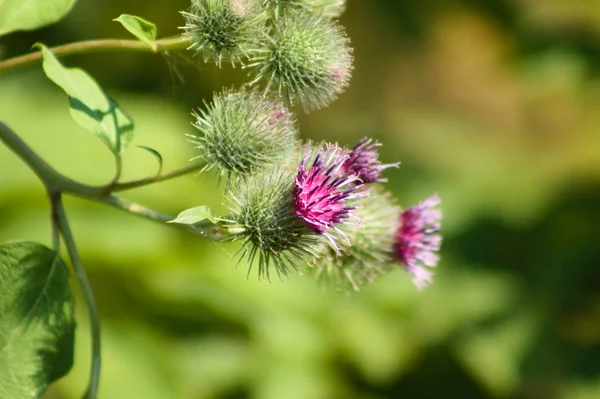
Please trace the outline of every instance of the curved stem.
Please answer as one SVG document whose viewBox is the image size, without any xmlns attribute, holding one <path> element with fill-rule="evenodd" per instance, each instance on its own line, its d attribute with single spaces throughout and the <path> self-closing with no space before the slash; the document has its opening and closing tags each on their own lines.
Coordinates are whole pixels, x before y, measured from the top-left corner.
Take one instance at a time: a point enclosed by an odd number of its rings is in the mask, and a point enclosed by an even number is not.
<svg viewBox="0 0 600 399">
<path fill-rule="evenodd" d="M 193 164 L 186 167 L 150 178 L 104 186 L 89 186 L 70 179 L 56 171 L 27 146 L 8 126 L 0 122 L 0 140 L 29 166 L 49 189 L 49 193 L 54 192 L 66 193 L 95 202 L 102 203 L 155 222 L 164 223 L 176 219 L 172 216 L 163 214 L 141 205 L 126 201 L 111 193 L 139 187 L 181 176 L 200 169 L 205 165 L 199 164 Z M 179 224 L 170 224 L 168 225 L 212 240 L 222 240 L 226 235 L 219 226 L 209 223 L 199 223 L 193 227 Z"/>
<path fill-rule="evenodd" d="M 174 50 L 183 50 L 188 48 L 190 44 L 190 40 L 181 36 L 167 38 L 157 40 L 152 47 L 145 43 L 137 40 L 108 39 L 83 41 L 71 43 L 54 47 L 50 49 L 56 57 L 79 54 L 86 54 L 98 52 L 119 51 L 127 51 L 150 52 L 156 53 Z M 34 52 L 5 60 L 0 62 L 0 75 L 11 70 L 17 69 L 42 61 L 42 54 L 39 50 Z"/>
<path fill-rule="evenodd" d="M 108 191 L 117 183 L 120 178 L 122 174 L 122 165 L 123 167 L 122 158 L 120 155 L 115 155 L 115 174 L 113 178 L 107 186 L 106 190 Z"/>
<path fill-rule="evenodd" d="M 89 384 L 84 399 L 96 399 L 98 390 L 101 362 L 101 356 L 100 327 L 99 316 L 94 296 L 82 263 L 78 253 L 72 233 L 69 226 L 66 213 L 62 201 L 60 193 L 56 193 L 53 202 L 55 208 L 57 219 L 57 223 L 62 236 L 77 279 L 81 288 L 85 300 L 88 308 L 91 328 L 91 350 L 92 362 L 91 366 Z"/>
<path fill-rule="evenodd" d="M 56 253 L 60 253 L 60 231 L 57 212 L 56 210 L 57 208 L 56 199 L 59 193 L 54 191 L 51 187 L 47 186 L 47 195 L 49 199 L 50 203 L 51 235 L 52 233 L 52 247 Z"/>
<path fill-rule="evenodd" d="M 21 158 L 40 179 L 44 184 L 58 188 L 62 191 L 83 193 L 91 195 L 97 194 L 101 189 L 101 187 L 95 187 L 79 183 L 66 177 L 55 170 L 40 157 L 6 125 L 0 122 L 0 140 L 14 153 Z"/>
<path fill-rule="evenodd" d="M 142 187 L 151 184 L 167 180 L 187 174 L 201 169 L 206 165 L 199 163 L 194 164 L 169 172 L 160 174 L 152 177 L 121 183 L 114 183 L 103 186 L 94 186 L 83 184 L 68 178 L 55 170 L 41 158 L 6 125 L 0 121 L 0 139 L 9 149 L 23 160 L 34 172 L 44 182 L 61 190 L 61 191 L 91 199 L 95 197 L 110 195 L 112 193 Z"/>
</svg>

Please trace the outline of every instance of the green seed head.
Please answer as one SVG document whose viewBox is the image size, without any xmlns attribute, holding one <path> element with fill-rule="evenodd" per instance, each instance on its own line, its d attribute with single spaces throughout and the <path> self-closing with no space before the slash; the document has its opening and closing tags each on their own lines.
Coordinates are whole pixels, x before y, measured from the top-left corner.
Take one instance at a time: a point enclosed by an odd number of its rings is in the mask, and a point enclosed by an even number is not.
<svg viewBox="0 0 600 399">
<path fill-rule="evenodd" d="M 345 9 L 346 0 L 264 0 L 263 2 L 264 6 L 275 11 L 275 15 L 278 17 L 280 15 L 293 10 L 301 10 L 308 11 L 331 18 L 336 18 L 340 16 Z"/>
<path fill-rule="evenodd" d="M 350 78 L 352 67 L 351 49 L 343 28 L 334 21 L 313 13 L 301 12 L 282 15 L 275 23 L 274 32 L 266 49 L 254 53 L 248 66 L 253 68 L 254 78 L 253 84 L 262 80 L 266 81 L 265 92 L 275 92 L 292 105 L 300 103 L 306 111 L 323 107 L 333 101 L 347 86 Z"/>
<path fill-rule="evenodd" d="M 281 166 L 276 166 L 247 177 L 231 188 L 227 194 L 230 211 L 232 216 L 231 225 L 239 229 L 239 234 L 233 239 L 242 241 L 242 257 L 247 257 L 249 267 L 257 261 L 259 278 L 269 278 L 269 269 L 272 264 L 278 275 L 286 275 L 290 269 L 298 269 L 310 259 L 317 256 L 317 250 L 322 247 L 323 238 L 308 228 L 304 222 L 294 214 L 294 205 L 292 190 L 295 173 L 295 169 Z"/>
<path fill-rule="evenodd" d="M 185 36 L 192 40 L 189 48 L 202 55 L 205 62 L 215 62 L 220 68 L 222 61 L 229 61 L 234 66 L 238 63 L 242 64 L 242 59 L 247 57 L 249 53 L 259 47 L 265 31 L 266 16 L 261 5 L 261 0 L 193 0 L 189 12 L 181 12 L 187 23 L 183 28 Z"/>
<path fill-rule="evenodd" d="M 356 215 L 363 221 L 357 225 L 344 225 L 344 231 L 351 244 L 338 256 L 333 250 L 326 248 L 324 255 L 315 260 L 314 271 L 317 278 L 326 280 L 328 284 L 338 289 L 350 288 L 356 291 L 363 285 L 371 283 L 380 275 L 394 268 L 395 264 L 393 254 L 393 238 L 398 226 L 398 217 L 400 210 L 394 203 L 389 194 L 376 187 L 371 187 L 369 198 L 361 199 L 362 208 L 356 210 Z"/>
<path fill-rule="evenodd" d="M 199 156 L 207 162 L 206 170 L 214 169 L 229 178 L 232 174 L 246 175 L 257 169 L 287 161 L 291 154 L 296 154 L 297 134 L 294 117 L 279 101 L 264 97 L 258 91 L 242 89 L 234 92 L 226 90 L 214 96 L 213 101 L 206 109 L 194 114 L 196 118 L 194 125 L 199 131 L 200 135 L 190 136 L 191 140 L 201 152 Z"/>
</svg>

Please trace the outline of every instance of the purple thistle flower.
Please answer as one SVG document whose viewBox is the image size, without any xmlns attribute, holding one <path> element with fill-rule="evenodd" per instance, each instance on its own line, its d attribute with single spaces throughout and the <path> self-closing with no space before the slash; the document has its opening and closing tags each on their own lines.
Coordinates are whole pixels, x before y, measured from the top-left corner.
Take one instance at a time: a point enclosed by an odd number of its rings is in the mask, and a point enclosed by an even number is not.
<svg viewBox="0 0 600 399">
<path fill-rule="evenodd" d="M 391 167 L 398 167 L 400 163 L 387 164 L 383 165 L 378 159 L 378 152 L 375 148 L 382 145 L 376 141 L 372 144 L 372 139 L 362 138 L 348 154 L 348 157 L 344 163 L 342 169 L 345 173 L 358 176 L 364 183 L 379 182 L 387 182 L 386 178 L 380 178 L 380 175 L 384 169 Z"/>
<path fill-rule="evenodd" d="M 413 282 L 420 290 L 432 282 L 433 273 L 424 267 L 435 267 L 440 257 L 435 252 L 440 249 L 442 237 L 437 233 L 440 229 L 440 222 L 442 217 L 441 210 L 434 208 L 442 202 L 437 195 L 433 195 L 419 204 L 404 211 L 400 216 L 400 227 L 395 236 L 394 250 L 398 261 L 403 265 L 412 277 Z"/>
<path fill-rule="evenodd" d="M 363 187 L 359 177 L 352 175 L 340 175 L 339 171 L 347 159 L 349 155 L 341 155 L 341 149 L 333 145 L 328 145 L 325 150 L 318 151 L 311 166 L 307 166 L 311 153 L 309 144 L 306 149 L 295 179 L 293 193 L 295 213 L 299 218 L 303 219 L 309 228 L 325 236 L 330 242 L 335 250 L 339 250 L 334 237 L 331 233 L 332 229 L 337 231 L 342 237 L 346 236 L 334 225 L 343 223 L 350 217 L 352 212 L 356 207 L 346 205 L 347 200 L 368 195 L 368 191 L 359 189 Z"/>
</svg>

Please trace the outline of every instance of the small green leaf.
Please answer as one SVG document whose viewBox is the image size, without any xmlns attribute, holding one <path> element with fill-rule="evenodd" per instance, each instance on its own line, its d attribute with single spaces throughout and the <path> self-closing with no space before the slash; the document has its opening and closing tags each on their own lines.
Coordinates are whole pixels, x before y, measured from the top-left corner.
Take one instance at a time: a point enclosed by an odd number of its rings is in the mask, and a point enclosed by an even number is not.
<svg viewBox="0 0 600 399">
<path fill-rule="evenodd" d="M 14 31 L 25 30 L 33 30 L 56 22 L 66 15 L 77 0 L 0 0 L 0 36 Z"/>
<path fill-rule="evenodd" d="M 131 15 L 123 14 L 117 18 L 112 20 L 122 24 L 124 28 L 134 35 L 137 38 L 141 41 L 147 44 L 152 48 L 154 48 L 155 44 L 157 30 L 155 24 L 152 23 L 140 17 L 135 16 Z"/>
<path fill-rule="evenodd" d="M 80 68 L 65 68 L 46 46 L 39 43 L 35 45 L 43 52 L 43 68 L 47 77 L 63 89 L 69 97 L 69 104 L 72 117 L 79 125 L 95 133 L 109 148 L 116 155 L 121 154 L 133 137 L 133 122 L 115 102 L 106 95 L 94 79 Z"/>
<path fill-rule="evenodd" d="M 154 155 L 157 159 L 159 163 L 159 166 L 158 171 L 156 175 L 160 175 L 161 171 L 162 171 L 163 161 L 162 155 L 156 150 L 152 148 L 145 146 L 137 145 L 137 147 L 145 150 L 149 152 Z"/>
<path fill-rule="evenodd" d="M 50 383 L 62 377 L 71 369 L 73 362 L 74 329 L 73 304 L 69 288 L 68 275 L 65 265 L 56 252 L 40 244 L 32 242 L 16 242 L 0 245 L 0 398 L 39 398 Z"/>
<path fill-rule="evenodd" d="M 202 221 L 207 220 L 212 223 L 215 224 L 219 222 L 218 218 L 214 214 L 210 208 L 206 206 L 200 206 L 188 209 L 180 213 L 177 218 L 167 223 L 176 223 L 180 224 L 193 225 Z"/>
</svg>

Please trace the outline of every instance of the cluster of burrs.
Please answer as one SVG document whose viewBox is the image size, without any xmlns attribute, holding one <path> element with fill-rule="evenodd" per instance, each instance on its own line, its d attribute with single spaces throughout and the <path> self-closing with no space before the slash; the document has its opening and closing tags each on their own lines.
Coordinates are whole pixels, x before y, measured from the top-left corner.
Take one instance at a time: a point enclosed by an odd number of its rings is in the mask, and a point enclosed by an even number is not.
<svg viewBox="0 0 600 399">
<path fill-rule="evenodd" d="M 194 113 L 197 133 L 189 136 L 206 164 L 205 170 L 213 170 L 225 183 L 225 196 L 230 215 L 219 218 L 219 224 L 229 239 L 241 242 L 240 259 L 246 259 L 250 271 L 257 267 L 259 277 L 269 279 L 273 268 L 280 277 L 294 270 L 301 272 L 308 271 L 320 278 L 326 278 L 337 287 L 350 287 L 355 290 L 401 264 L 420 290 L 432 281 L 431 267 L 436 266 L 441 242 L 439 198 L 435 195 L 415 206 L 403 211 L 385 190 L 383 172 L 399 163 L 381 164 L 377 150 L 379 143 L 367 138 L 361 140 L 352 148 L 326 143 L 301 142 L 296 126 L 296 119 L 288 107 L 298 103 L 308 110 L 327 105 L 347 86 L 352 66 L 351 48 L 343 30 L 334 19 L 344 10 L 344 0 L 194 0 L 191 9 L 183 14 L 187 20 L 184 35 L 191 37 L 191 49 L 220 65 L 225 60 L 253 69 L 255 80 L 238 90 L 222 90 L 204 109 Z M 255 87 L 262 80 L 267 81 L 263 90 Z"/>
<path fill-rule="evenodd" d="M 349 41 L 342 26 L 335 20 L 345 9 L 345 0 L 192 0 L 191 8 L 183 14 L 186 19 L 184 34 L 191 42 L 189 49 L 202 56 L 205 62 L 214 62 L 218 65 L 227 62 L 234 66 L 239 65 L 250 70 L 253 85 L 265 81 L 264 93 L 275 94 L 285 99 L 288 105 L 301 104 L 307 112 L 328 105 L 347 87 L 352 69 L 352 50 L 349 46 Z"/>
</svg>

